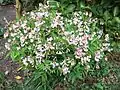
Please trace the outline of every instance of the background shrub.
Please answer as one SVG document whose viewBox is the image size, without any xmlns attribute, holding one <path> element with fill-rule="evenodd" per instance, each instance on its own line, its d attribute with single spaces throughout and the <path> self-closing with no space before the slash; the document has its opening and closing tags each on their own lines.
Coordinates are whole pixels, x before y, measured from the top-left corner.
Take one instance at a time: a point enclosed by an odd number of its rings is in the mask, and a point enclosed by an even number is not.
<svg viewBox="0 0 120 90">
<path fill-rule="evenodd" d="M 0 5 L 12 4 L 15 3 L 15 0 L 0 0 Z"/>
</svg>

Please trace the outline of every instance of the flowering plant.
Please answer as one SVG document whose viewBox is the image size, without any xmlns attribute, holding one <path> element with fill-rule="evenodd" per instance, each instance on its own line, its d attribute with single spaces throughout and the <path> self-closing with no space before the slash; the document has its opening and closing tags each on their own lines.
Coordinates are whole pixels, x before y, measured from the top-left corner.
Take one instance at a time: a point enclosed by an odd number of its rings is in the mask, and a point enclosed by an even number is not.
<svg viewBox="0 0 120 90">
<path fill-rule="evenodd" d="M 78 11 L 80 12 L 73 12 L 71 16 L 69 18 L 65 17 L 62 16 L 62 13 L 56 12 L 58 11 L 51 10 L 49 6 L 44 5 L 40 4 L 40 8 L 38 10 L 27 13 L 23 16 L 20 20 L 11 22 L 8 28 L 8 30 L 4 35 L 5 38 L 8 38 L 8 42 L 4 46 L 9 50 L 9 54 L 13 60 L 20 62 L 23 66 L 25 69 L 34 68 L 34 70 L 38 70 L 45 73 L 47 72 L 56 74 L 57 75 L 62 77 L 63 75 L 64 79 L 68 78 L 74 82 L 77 78 L 81 79 L 88 73 L 89 73 L 100 70 L 105 67 L 106 57 L 104 51 L 110 51 L 109 36 L 108 34 L 104 35 L 102 30 L 101 27 L 103 23 L 100 23 L 99 19 L 95 18 L 92 17 L 92 13 L 84 11 L 84 12 Z M 105 38 L 105 40 L 102 39 Z"/>
</svg>

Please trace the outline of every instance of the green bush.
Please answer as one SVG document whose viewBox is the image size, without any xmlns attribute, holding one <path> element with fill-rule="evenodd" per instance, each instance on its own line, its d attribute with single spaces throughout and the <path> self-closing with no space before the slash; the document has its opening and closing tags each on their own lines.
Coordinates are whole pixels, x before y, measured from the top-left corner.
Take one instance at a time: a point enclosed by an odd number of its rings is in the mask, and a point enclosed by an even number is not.
<svg viewBox="0 0 120 90">
<path fill-rule="evenodd" d="M 120 52 L 120 30 L 119 32 L 120 26 L 120 10 L 119 12 L 120 6 L 120 1 L 118 0 L 101 0 L 101 2 L 92 6 L 90 6 L 90 10 L 94 13 L 95 16 L 103 18 L 105 24 L 104 25 L 104 33 L 109 33 L 111 40 L 114 51 L 115 52 Z"/>
<path fill-rule="evenodd" d="M 103 32 L 102 27 L 104 23 L 100 22 L 103 21 L 97 18 L 93 18 L 91 12 L 84 11 L 80 11 L 74 12 L 69 16 L 71 17 L 64 17 L 61 12 L 54 10 L 57 7 L 50 4 L 48 6 L 40 4 L 39 5 L 40 7 L 35 11 L 29 12 L 24 15 L 23 16 L 20 20 L 16 21 L 14 21 L 9 25 L 8 30 L 4 35 L 5 38 L 9 38 L 7 43 L 5 43 L 5 47 L 9 50 L 9 55 L 12 59 L 13 60 L 19 62 L 22 66 L 23 69 L 32 70 L 33 72 L 33 77 L 29 79 L 31 80 L 24 86 L 27 86 L 27 84 L 29 89 L 33 88 L 36 90 L 48 90 L 52 88 L 53 89 L 58 83 L 62 83 L 65 85 L 72 85 L 77 87 L 77 83 L 81 80 L 83 80 L 87 77 L 94 77 L 96 78 L 101 77 L 107 75 L 109 71 L 108 68 L 106 57 L 106 53 L 104 52 L 111 51 L 109 40 L 109 35 L 107 34 L 104 35 Z M 55 5 L 59 6 L 58 4 Z"/>
</svg>

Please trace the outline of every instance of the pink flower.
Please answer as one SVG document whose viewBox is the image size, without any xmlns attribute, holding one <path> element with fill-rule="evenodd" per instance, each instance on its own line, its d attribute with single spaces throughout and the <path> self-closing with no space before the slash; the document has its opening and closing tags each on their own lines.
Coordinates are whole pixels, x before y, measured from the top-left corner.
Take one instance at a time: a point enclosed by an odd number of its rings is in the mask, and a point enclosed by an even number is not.
<svg viewBox="0 0 120 90">
<path fill-rule="evenodd" d="M 75 55 L 76 58 L 81 58 L 84 54 L 82 49 L 81 48 L 77 48 L 75 52 L 76 57 Z"/>
<path fill-rule="evenodd" d="M 95 61 L 98 62 L 99 62 L 100 58 L 101 60 L 101 55 L 100 51 L 97 51 L 95 54 Z"/>
<path fill-rule="evenodd" d="M 89 37 L 88 35 L 85 35 L 82 37 L 82 41 L 86 41 Z"/>
</svg>

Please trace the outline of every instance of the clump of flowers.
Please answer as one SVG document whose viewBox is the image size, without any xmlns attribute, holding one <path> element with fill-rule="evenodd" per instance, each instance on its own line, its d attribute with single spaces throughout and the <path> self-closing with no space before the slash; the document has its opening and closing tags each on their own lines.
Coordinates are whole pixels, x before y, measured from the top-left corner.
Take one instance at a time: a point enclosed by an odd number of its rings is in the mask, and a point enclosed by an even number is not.
<svg viewBox="0 0 120 90">
<path fill-rule="evenodd" d="M 102 40 L 102 35 L 98 33 L 102 30 L 97 28 L 100 27 L 99 19 L 95 18 L 92 17 L 92 13 L 90 12 L 80 12 L 82 11 L 77 12 L 73 12 L 72 16 L 70 18 L 64 17 L 61 15 L 63 14 L 56 11 L 51 11 L 49 7 L 49 6 L 44 5 L 40 4 L 40 8 L 38 10 L 27 13 L 18 21 L 14 21 L 9 25 L 8 30 L 3 37 L 8 38 L 8 42 L 4 45 L 9 51 L 11 53 L 9 53 L 12 59 L 18 61 L 23 64 L 23 67 L 26 68 L 32 67 L 36 69 L 42 68 L 40 69 L 46 72 L 49 71 L 59 70 L 60 74 L 61 75 L 65 75 L 65 76 L 73 71 L 75 66 L 80 65 L 85 68 L 84 69 L 86 73 L 87 72 L 92 69 L 93 71 L 96 66 L 96 70 L 100 68 L 101 62 L 105 60 L 105 55 L 104 51 L 108 50 L 109 51 L 110 51 L 109 46 L 110 46 L 107 34 L 105 40 Z M 105 43 L 107 40 L 107 44 Z"/>
</svg>

